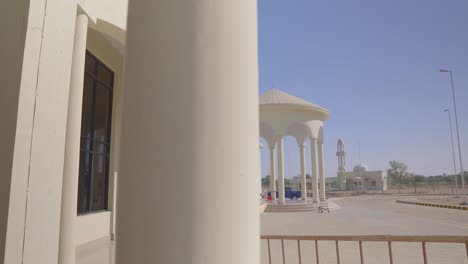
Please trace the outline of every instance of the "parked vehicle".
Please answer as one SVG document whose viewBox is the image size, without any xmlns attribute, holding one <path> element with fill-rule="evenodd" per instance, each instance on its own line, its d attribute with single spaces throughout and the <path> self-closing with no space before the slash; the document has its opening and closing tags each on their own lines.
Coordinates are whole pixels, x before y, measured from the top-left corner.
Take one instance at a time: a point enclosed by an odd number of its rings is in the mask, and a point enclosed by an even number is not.
<svg viewBox="0 0 468 264">
<path fill-rule="evenodd" d="M 294 191 L 290 188 L 292 187 L 285 187 L 285 196 L 286 198 L 295 199 L 301 198 L 301 191 Z M 276 193 L 276 198 L 280 197 L 279 196 L 279 192 L 277 190 Z M 268 196 L 271 196 L 271 192 L 268 192 Z"/>
</svg>

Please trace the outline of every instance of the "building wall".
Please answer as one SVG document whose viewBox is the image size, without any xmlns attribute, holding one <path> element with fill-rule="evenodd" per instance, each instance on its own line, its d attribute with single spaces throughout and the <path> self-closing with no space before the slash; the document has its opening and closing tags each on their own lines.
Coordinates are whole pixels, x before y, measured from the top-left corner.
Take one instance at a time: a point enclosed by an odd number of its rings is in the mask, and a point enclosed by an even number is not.
<svg viewBox="0 0 468 264">
<path fill-rule="evenodd" d="M 7 85 L 0 88 L 0 122 L 2 126 L 2 136 L 0 140 L 0 167 L 2 175 L 0 179 L 0 259 L 7 263 L 56 263 L 58 255 L 64 153 L 72 54 L 77 2 L 91 2 L 89 11 L 94 14 L 93 18 L 97 25 L 105 24 L 122 34 L 123 30 L 108 22 L 111 21 L 123 27 L 126 22 L 127 0 L 113 1 L 104 9 L 101 1 L 84 1 L 40 0 L 36 1 L 16 0 L 0 3 L 2 25 L 8 25 L 4 33 L 6 46 L 0 49 L 2 65 L 0 69 L 2 80 L 7 80 Z M 98 45 L 91 40 L 90 49 L 100 50 L 97 55 L 116 72 L 116 87 L 121 87 L 122 65 L 122 56 L 115 56 L 115 50 Z M 118 147 L 114 147 L 112 154 L 112 171 L 117 172 Z M 114 97 L 114 109 L 120 107 L 120 94 Z M 114 110 L 116 117 L 113 127 L 119 127 L 119 112 Z M 110 230 L 108 219 L 102 229 Z M 113 129 L 114 135 L 118 138 L 118 129 Z M 114 190 L 112 176 L 110 190 Z M 115 203 L 111 199 L 110 208 Z M 86 218 L 79 222 L 84 223 Z M 107 21 L 101 20 L 103 16 Z M 118 145 L 113 139 L 113 144 Z"/>
<path fill-rule="evenodd" d="M 77 217 L 77 245 L 88 243 L 102 238 L 109 237 L 110 233 L 111 225 L 111 217 L 112 215 L 110 211 L 103 212 L 93 213 Z"/>
<path fill-rule="evenodd" d="M 114 213 L 115 183 L 116 177 L 113 175 L 118 175 L 119 167 L 118 169 L 120 150 L 121 105 L 122 92 L 123 88 L 122 84 L 123 70 L 123 55 L 117 49 L 113 47 L 108 38 L 101 33 L 89 28 L 87 38 L 87 49 L 96 57 L 114 72 L 114 88 L 113 101 L 112 120 L 111 143 L 111 154 L 109 174 L 109 196 L 108 203 L 109 212 L 102 212 L 94 213 L 78 216 L 77 227 L 77 232 L 82 234 L 78 240 L 79 244 L 102 238 L 104 236 L 108 236 L 114 232 Z"/>
<path fill-rule="evenodd" d="M 347 179 L 351 179 L 361 177 L 363 182 L 361 183 L 363 184 L 360 190 L 387 190 L 387 181 L 386 177 L 385 172 L 381 171 L 366 171 L 362 172 L 344 172 L 338 173 L 338 176 L 341 190 L 350 190 L 347 188 L 346 181 Z M 372 186 L 371 181 L 376 181 L 376 186 Z M 367 185 L 364 185 L 365 179 L 368 179 Z"/>
<path fill-rule="evenodd" d="M 78 0 L 78 2 L 83 8 L 86 12 L 100 20 L 105 21 L 117 27 L 125 30 L 127 22 L 127 16 L 128 0 L 104 0 L 96 1 L 82 0 Z"/>
<path fill-rule="evenodd" d="M 70 75 L 76 5 L 73 1 L 47 0 L 31 1 L 27 15 L 27 23 L 18 107 L 13 163 L 11 176 L 9 209 L 5 258 L 5 263 L 53 263 L 57 261 L 61 197 L 66 120 L 68 104 L 68 89 L 70 82 Z"/>
<path fill-rule="evenodd" d="M 11 177 L 16 129 L 18 104 L 21 78 L 21 70 L 23 62 L 24 44 L 26 33 L 28 13 L 29 11 L 29 1 L 25 0 L 16 0 L 14 1 L 5 1 L 0 4 L 0 25 L 6 25 L 2 34 L 2 45 L 0 49 L 0 78 L 3 84 L 0 90 L 0 122 L 1 126 L 0 149 L 0 250 L 0 262 L 4 260 L 5 246 L 7 227 Z"/>
</svg>

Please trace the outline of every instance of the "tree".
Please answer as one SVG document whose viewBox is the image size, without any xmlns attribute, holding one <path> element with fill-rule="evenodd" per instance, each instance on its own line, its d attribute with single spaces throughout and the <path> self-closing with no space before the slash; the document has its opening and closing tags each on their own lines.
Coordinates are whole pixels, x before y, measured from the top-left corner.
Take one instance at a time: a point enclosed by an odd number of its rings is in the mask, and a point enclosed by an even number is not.
<svg viewBox="0 0 468 264">
<path fill-rule="evenodd" d="M 285 187 L 290 187 L 290 182 L 291 184 L 290 179 L 286 178 L 284 179 Z"/>
<path fill-rule="evenodd" d="M 393 179 L 391 180 L 395 180 L 399 183 L 399 187 L 398 192 L 400 193 L 402 183 L 409 175 L 410 174 L 406 171 L 408 170 L 408 166 L 404 163 L 393 160 L 395 161 L 389 161 L 390 169 L 388 169 L 387 174 Z"/>
<path fill-rule="evenodd" d="M 267 187 L 270 186 L 270 181 L 271 183 L 270 177 L 271 179 L 270 175 L 267 175 L 261 179 L 262 185 L 263 187 Z"/>
<path fill-rule="evenodd" d="M 422 183 L 423 183 L 427 180 L 426 179 L 424 176 L 420 175 L 415 175 L 415 179 L 414 177 L 415 182 Z"/>
</svg>

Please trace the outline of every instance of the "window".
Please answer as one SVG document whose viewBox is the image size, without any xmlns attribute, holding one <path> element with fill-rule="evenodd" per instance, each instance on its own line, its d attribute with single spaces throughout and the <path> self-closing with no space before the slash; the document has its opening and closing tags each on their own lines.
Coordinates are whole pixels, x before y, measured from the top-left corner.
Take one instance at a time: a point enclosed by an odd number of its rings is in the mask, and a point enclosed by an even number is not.
<svg viewBox="0 0 468 264">
<path fill-rule="evenodd" d="M 82 112 L 80 151 L 79 180 L 78 193 L 78 214 L 81 214 L 108 209 L 108 194 L 109 172 L 111 128 L 113 88 L 114 73 L 94 56 L 87 51 L 85 62 L 85 69 Z"/>
</svg>

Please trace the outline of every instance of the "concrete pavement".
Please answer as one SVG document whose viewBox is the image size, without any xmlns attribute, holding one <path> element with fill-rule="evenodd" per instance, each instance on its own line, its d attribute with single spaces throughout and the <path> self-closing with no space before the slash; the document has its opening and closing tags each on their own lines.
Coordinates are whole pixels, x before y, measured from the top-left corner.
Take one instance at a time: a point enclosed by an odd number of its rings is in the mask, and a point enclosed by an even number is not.
<svg viewBox="0 0 468 264">
<path fill-rule="evenodd" d="M 261 231 L 263 235 L 447 235 L 468 236 L 468 212 L 457 210 L 449 210 L 441 208 L 425 207 L 396 203 L 397 198 L 387 197 L 367 197 L 344 198 L 334 201 L 341 206 L 341 210 L 333 211 L 329 214 L 305 213 L 291 213 L 287 214 L 265 213 L 261 215 Z M 468 263 L 467 255 L 464 245 L 427 244 L 429 263 L 437 264 Z M 394 255 L 394 263 L 423 263 L 421 244 L 417 243 L 395 243 L 393 247 Z M 364 255 L 367 263 L 388 263 L 388 252 L 386 243 L 364 243 Z M 359 263 L 359 255 L 358 244 L 353 242 L 342 242 L 340 248 L 343 263 Z M 319 247 L 320 251 L 320 263 L 336 263 L 335 247 L 333 242 L 321 242 Z M 307 242 L 302 244 L 303 263 L 315 263 L 314 243 Z M 286 242 L 286 263 L 297 263 L 297 246 L 295 242 Z M 281 263 L 281 248 L 279 242 L 272 242 L 274 263 Z M 262 242 L 263 249 L 262 262 L 267 264 L 266 243 Z"/>
</svg>

